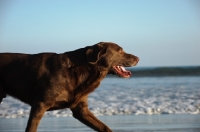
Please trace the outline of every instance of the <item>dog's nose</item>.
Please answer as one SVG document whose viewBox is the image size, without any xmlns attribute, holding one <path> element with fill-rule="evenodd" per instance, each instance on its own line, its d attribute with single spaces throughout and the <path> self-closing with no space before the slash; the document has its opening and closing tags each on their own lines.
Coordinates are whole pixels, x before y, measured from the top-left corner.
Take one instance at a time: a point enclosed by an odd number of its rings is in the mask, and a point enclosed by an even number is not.
<svg viewBox="0 0 200 132">
<path fill-rule="evenodd" d="M 138 58 L 140 57 L 134 56 L 134 65 L 133 66 L 137 65 L 140 59 Z"/>
<path fill-rule="evenodd" d="M 136 59 L 138 63 L 140 59 L 140 58 L 136 56 Z"/>
</svg>

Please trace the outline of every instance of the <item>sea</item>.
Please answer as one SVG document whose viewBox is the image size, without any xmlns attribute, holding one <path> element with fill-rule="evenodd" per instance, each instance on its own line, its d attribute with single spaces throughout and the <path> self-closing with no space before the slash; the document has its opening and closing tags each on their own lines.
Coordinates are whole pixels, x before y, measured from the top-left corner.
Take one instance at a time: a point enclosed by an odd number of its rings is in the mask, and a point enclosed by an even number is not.
<svg viewBox="0 0 200 132">
<path fill-rule="evenodd" d="M 115 132 L 200 132 L 200 76 L 162 76 L 157 77 L 134 77 L 127 79 L 116 77 L 106 77 L 95 91 L 89 95 L 88 101 L 90 109 L 94 115 L 106 124 Z M 8 96 L 0 105 L 0 132 L 21 132 L 25 130 L 26 124 L 29 116 L 30 106 Z M 73 118 L 70 109 L 63 109 L 45 113 L 38 128 L 38 132 L 83 132 L 94 131 Z"/>
</svg>

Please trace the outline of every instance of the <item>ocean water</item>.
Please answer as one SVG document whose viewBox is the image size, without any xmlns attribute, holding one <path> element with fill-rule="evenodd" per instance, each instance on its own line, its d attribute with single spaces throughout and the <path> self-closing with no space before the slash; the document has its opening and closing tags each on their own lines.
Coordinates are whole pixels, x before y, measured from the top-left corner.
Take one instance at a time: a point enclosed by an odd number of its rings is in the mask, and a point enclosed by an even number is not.
<svg viewBox="0 0 200 132">
<path fill-rule="evenodd" d="M 90 94 L 88 101 L 90 110 L 97 116 L 102 115 L 113 115 L 132 114 L 136 115 L 143 114 L 149 114 L 147 115 L 156 114 L 200 114 L 200 77 L 142 77 L 140 78 L 132 78 L 128 79 L 116 78 L 105 78 L 99 87 L 94 92 Z M 6 97 L 0 105 L 0 118 L 13 118 L 28 117 L 30 109 L 29 106 L 17 100 L 10 97 Z M 64 110 L 59 110 L 50 112 L 46 112 L 45 116 L 55 117 L 59 117 L 72 116 L 71 111 L 67 109 L 62 109 Z"/>
<path fill-rule="evenodd" d="M 97 90 L 91 93 L 88 100 L 90 110 L 112 128 L 116 131 L 128 132 L 135 131 L 140 132 L 146 131 L 150 132 L 159 131 L 193 132 L 200 131 L 200 82 L 200 76 L 184 77 L 134 77 L 129 79 L 115 78 L 105 78 Z M 17 131 L 18 126 L 19 131 L 24 130 L 29 113 L 30 107 L 27 105 L 17 100 L 7 96 L 0 105 L 0 132 L 9 131 Z M 72 118 L 72 112 L 68 109 L 46 112 L 40 127 L 40 131 L 50 131 L 55 131 L 50 127 L 55 127 L 55 130 L 72 131 L 88 131 L 90 129 Z M 54 126 L 54 122 L 62 122 Z M 13 130 L 10 128 L 16 128 L 17 128 Z"/>
</svg>

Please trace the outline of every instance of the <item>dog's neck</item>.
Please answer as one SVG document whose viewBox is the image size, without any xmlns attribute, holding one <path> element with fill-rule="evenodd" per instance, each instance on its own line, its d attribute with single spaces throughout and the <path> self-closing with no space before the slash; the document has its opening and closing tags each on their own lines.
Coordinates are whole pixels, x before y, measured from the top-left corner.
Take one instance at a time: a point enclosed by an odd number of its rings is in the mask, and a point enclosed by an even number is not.
<svg viewBox="0 0 200 132">
<path fill-rule="evenodd" d="M 84 48 L 79 48 L 81 49 L 78 49 L 74 51 L 72 51 L 66 52 L 62 55 L 65 56 L 64 58 L 66 57 L 67 60 L 64 62 L 68 62 L 68 65 L 71 66 L 77 66 L 84 65 L 87 61 L 86 54 L 86 50 L 88 49 Z"/>
<path fill-rule="evenodd" d="M 81 85 L 88 85 L 92 78 L 92 80 L 101 80 L 106 77 L 106 76 L 108 72 L 104 69 L 103 69 L 96 64 L 92 64 L 88 63 L 86 55 L 86 52 L 88 48 L 87 47 L 85 48 L 81 48 L 74 51 L 66 52 L 64 53 L 62 58 L 67 60 L 63 61 L 67 63 L 65 65 L 68 70 L 70 70 L 70 73 L 73 73 L 73 78 L 76 78 L 74 84 L 75 82 L 75 86 L 79 87 Z M 71 71 L 72 70 L 74 71 Z"/>
</svg>

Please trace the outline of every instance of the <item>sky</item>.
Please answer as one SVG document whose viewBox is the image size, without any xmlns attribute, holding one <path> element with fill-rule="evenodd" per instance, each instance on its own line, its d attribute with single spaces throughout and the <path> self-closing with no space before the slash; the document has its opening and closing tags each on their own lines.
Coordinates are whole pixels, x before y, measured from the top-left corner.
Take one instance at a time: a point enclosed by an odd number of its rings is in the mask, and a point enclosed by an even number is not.
<svg viewBox="0 0 200 132">
<path fill-rule="evenodd" d="M 0 0 L 0 52 L 15 52 L 33 54 L 43 52 L 51 52 L 62 53 L 67 51 L 71 51 L 76 49 L 95 44 L 102 41 L 107 42 L 113 42 L 118 44 L 127 52 L 137 56 L 141 59 L 137 67 L 160 66 L 200 66 L 200 1 L 196 0 L 108 0 L 95 1 L 93 0 L 38 0 L 31 1 L 23 0 Z"/>
</svg>

